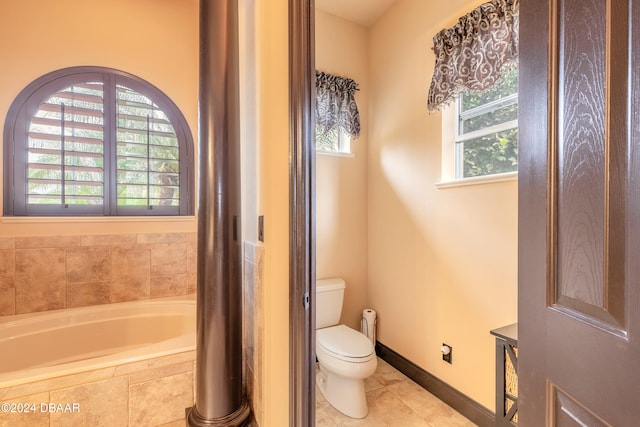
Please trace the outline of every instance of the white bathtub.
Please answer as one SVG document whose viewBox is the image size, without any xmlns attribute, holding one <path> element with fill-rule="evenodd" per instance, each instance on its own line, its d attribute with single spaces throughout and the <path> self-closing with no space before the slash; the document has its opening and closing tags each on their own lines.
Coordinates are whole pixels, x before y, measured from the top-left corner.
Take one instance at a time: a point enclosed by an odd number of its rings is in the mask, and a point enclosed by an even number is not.
<svg viewBox="0 0 640 427">
<path fill-rule="evenodd" d="M 195 297 L 188 296 L 110 304 L 4 317 L 0 318 L 0 388 L 92 370 L 194 350 L 195 346 Z"/>
</svg>

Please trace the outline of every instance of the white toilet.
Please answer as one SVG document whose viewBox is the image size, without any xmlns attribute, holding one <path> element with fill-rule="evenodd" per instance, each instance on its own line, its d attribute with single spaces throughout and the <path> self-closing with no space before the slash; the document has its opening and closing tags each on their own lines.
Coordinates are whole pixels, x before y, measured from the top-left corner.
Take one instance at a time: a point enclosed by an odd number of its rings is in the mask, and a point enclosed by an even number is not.
<svg viewBox="0 0 640 427">
<path fill-rule="evenodd" d="M 355 418 L 365 418 L 368 412 L 365 393 L 364 380 L 375 372 L 377 365 L 377 360 L 373 344 L 365 335 L 344 325 L 338 325 L 341 315 L 345 286 L 345 280 L 338 278 L 320 280 L 316 281 L 316 353 L 320 369 L 316 379 L 318 387 L 325 398 L 331 405 L 346 415 Z"/>
</svg>

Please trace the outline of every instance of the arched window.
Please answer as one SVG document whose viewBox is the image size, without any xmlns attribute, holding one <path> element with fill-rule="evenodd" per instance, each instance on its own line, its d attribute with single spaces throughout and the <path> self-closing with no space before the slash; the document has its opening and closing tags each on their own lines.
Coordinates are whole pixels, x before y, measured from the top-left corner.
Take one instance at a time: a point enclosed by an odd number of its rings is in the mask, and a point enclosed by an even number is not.
<svg viewBox="0 0 640 427">
<path fill-rule="evenodd" d="M 193 215 L 193 139 L 184 116 L 167 96 L 151 84 L 128 73 L 101 67 L 73 67 L 52 72 L 35 80 L 20 93 L 9 109 L 4 129 L 4 214 L 9 216 L 152 215 Z"/>
</svg>

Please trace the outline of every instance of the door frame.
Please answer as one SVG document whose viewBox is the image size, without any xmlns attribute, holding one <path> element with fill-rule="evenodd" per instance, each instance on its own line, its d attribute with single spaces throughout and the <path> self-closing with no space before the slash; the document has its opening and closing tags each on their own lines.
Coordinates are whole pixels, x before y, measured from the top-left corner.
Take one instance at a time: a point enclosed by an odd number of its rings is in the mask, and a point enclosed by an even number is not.
<svg viewBox="0 0 640 427">
<path fill-rule="evenodd" d="M 290 267 L 289 281 L 290 343 L 290 366 L 289 426 L 294 427 L 313 427 L 315 423 L 315 265 L 315 149 L 314 136 L 315 50 L 314 0 L 289 0 L 289 86 L 290 108 L 290 229 L 289 233 Z"/>
</svg>

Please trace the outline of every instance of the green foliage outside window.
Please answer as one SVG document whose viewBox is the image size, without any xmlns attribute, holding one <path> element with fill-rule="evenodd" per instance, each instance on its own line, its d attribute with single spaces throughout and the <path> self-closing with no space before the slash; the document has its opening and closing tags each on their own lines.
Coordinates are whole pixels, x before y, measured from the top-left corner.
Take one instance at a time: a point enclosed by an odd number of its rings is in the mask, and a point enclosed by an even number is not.
<svg viewBox="0 0 640 427">
<path fill-rule="evenodd" d="M 465 141 L 464 146 L 464 177 L 471 177 L 503 173 L 517 171 L 518 161 L 518 146 L 517 129 L 511 129 L 507 131 Z"/>
<path fill-rule="evenodd" d="M 480 135 L 475 138 L 464 140 L 463 145 L 462 173 L 464 178 L 517 171 L 518 165 L 518 134 L 517 127 Z M 459 130 L 459 136 L 506 123 L 517 119 L 517 100 L 506 102 L 484 112 L 475 113 L 474 109 L 517 93 L 518 87 L 518 70 L 511 70 L 498 85 L 490 90 L 479 93 L 461 95 L 460 103 Z"/>
<path fill-rule="evenodd" d="M 325 133 L 319 132 L 316 128 L 315 137 L 315 142 L 316 150 L 328 152 L 339 152 L 339 143 L 338 136 L 339 136 L 337 132 L 331 133 Z"/>
</svg>

